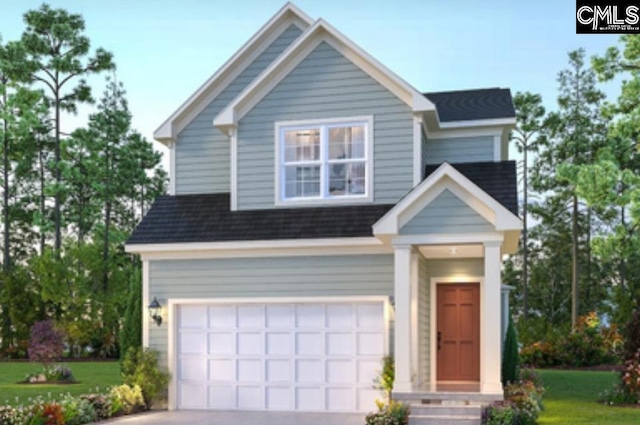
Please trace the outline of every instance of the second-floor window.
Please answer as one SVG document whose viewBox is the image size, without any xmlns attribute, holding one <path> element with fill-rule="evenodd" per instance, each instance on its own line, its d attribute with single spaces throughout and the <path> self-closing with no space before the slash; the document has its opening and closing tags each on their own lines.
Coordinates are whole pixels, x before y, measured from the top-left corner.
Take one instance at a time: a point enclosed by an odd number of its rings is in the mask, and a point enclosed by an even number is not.
<svg viewBox="0 0 640 425">
<path fill-rule="evenodd" d="M 370 133 L 371 119 L 360 120 L 330 120 L 326 122 L 300 123 L 279 126 L 279 173 L 280 191 L 279 198 L 280 202 L 297 201 L 321 202 L 326 201 L 347 201 L 355 199 L 368 199 L 370 195 Z"/>
</svg>

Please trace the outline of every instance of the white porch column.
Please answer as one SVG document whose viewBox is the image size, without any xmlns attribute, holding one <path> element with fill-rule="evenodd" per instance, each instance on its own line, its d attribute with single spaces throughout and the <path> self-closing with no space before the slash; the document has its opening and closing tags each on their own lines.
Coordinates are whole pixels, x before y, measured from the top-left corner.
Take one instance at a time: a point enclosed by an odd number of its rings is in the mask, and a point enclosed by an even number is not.
<svg viewBox="0 0 640 425">
<path fill-rule="evenodd" d="M 501 270 L 501 242 L 484 242 L 484 262 L 485 274 L 484 287 L 482 292 L 481 343 L 481 392 L 495 394 L 502 393 L 501 374 Z"/>
<path fill-rule="evenodd" d="M 399 245 L 394 247 L 394 279 L 395 311 L 395 336 L 394 346 L 395 368 L 395 376 L 394 391 L 403 392 L 412 391 L 412 357 L 411 330 L 412 290 L 411 286 L 412 247 L 409 245 Z"/>
</svg>

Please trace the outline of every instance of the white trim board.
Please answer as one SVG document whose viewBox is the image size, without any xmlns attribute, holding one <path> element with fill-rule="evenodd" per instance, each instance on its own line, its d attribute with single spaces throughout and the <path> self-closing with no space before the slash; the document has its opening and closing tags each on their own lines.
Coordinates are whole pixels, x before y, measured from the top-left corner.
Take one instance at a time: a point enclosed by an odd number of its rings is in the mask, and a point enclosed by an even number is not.
<svg viewBox="0 0 640 425">
<path fill-rule="evenodd" d="M 154 139 L 166 144 L 171 140 L 175 140 L 178 133 L 214 99 L 285 30 L 292 24 L 304 31 L 314 22 L 307 14 L 291 3 L 287 3 L 271 18 L 224 64 L 203 84 L 168 118 L 154 131 Z"/>
</svg>

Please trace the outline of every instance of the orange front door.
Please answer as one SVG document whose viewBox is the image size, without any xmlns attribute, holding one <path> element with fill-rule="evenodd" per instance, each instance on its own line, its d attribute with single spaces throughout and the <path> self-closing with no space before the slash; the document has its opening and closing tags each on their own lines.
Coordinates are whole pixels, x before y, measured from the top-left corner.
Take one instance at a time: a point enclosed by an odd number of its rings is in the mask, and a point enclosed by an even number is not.
<svg viewBox="0 0 640 425">
<path fill-rule="evenodd" d="M 449 284 L 437 284 L 437 381 L 479 381 L 480 375 L 480 292 L 479 283 Z"/>
</svg>

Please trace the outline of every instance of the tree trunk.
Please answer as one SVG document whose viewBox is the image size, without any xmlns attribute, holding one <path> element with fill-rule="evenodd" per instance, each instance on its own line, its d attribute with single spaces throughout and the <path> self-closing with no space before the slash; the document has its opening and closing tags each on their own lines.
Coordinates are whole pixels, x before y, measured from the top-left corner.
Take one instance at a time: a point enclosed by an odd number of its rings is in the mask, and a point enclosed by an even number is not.
<svg viewBox="0 0 640 425">
<path fill-rule="evenodd" d="M 10 228 L 9 205 L 9 168 L 10 164 L 9 157 L 9 138 L 7 133 L 8 129 L 6 118 L 3 121 L 3 222 L 4 227 L 3 256 L 3 268 L 5 272 L 9 271 L 11 266 L 10 245 Z M 7 108 L 7 94 L 5 89 L 3 95 L 3 108 Z"/>
<path fill-rule="evenodd" d="M 61 158 L 60 151 L 60 101 L 56 77 L 55 108 L 55 136 L 54 159 L 54 175 L 56 186 L 54 200 L 54 217 L 55 227 L 54 248 L 58 256 L 60 254 L 61 242 L 61 200 L 60 191 L 61 177 L 60 162 Z"/>
<path fill-rule="evenodd" d="M 527 218 L 528 212 L 528 163 L 527 146 L 525 143 L 523 151 L 524 158 L 523 175 L 523 192 L 524 197 L 523 204 L 523 314 L 525 321 L 528 317 L 528 222 Z"/>
<path fill-rule="evenodd" d="M 578 272 L 579 274 L 578 265 L 578 200 L 576 195 L 572 195 L 573 204 L 572 209 L 572 274 L 571 297 L 571 320 L 572 328 L 576 326 L 578 315 Z"/>
<path fill-rule="evenodd" d="M 39 209 L 41 217 L 41 220 L 45 220 L 46 209 L 45 186 L 46 182 L 45 177 L 45 161 L 43 156 L 44 154 L 44 146 L 42 146 L 39 152 L 39 180 L 40 185 L 39 190 Z M 45 235 L 44 222 L 40 229 L 40 254 L 44 253 L 46 239 Z"/>
</svg>

